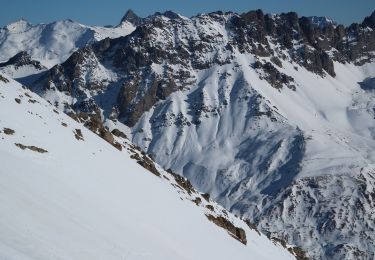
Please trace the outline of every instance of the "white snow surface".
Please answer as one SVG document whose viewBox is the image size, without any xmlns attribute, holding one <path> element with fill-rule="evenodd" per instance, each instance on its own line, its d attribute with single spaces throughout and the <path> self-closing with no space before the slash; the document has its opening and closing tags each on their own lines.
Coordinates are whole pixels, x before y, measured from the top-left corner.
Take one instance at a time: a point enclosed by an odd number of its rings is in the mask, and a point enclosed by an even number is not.
<svg viewBox="0 0 375 260">
<path fill-rule="evenodd" d="M 31 75 L 34 75 L 42 72 L 46 70 L 44 69 L 40 70 L 31 65 L 25 65 L 17 68 L 13 65 L 9 65 L 2 68 L 0 68 L 0 73 L 5 74 L 14 79 L 17 79 L 27 77 Z"/>
<path fill-rule="evenodd" d="M 291 255 L 283 248 L 274 244 L 263 235 L 258 235 L 255 231 L 251 230 L 240 220 L 228 213 L 230 218 L 236 226 L 243 228 L 246 232 L 248 242 L 246 246 L 231 237 L 225 230 L 218 227 L 207 219 L 204 214 L 211 211 L 204 207 L 207 203 L 203 200 L 203 206 L 198 206 L 189 201 L 200 194 L 189 195 L 172 186 L 171 175 L 159 169 L 164 177 L 159 178 L 144 169 L 131 158 L 127 149 L 119 151 L 63 113 L 54 111 L 54 107 L 38 96 L 22 88 L 20 84 L 10 80 L 10 84 L 0 81 L 0 248 L 0 259 L 142 259 L 238 259 L 292 259 Z M 15 143 L 43 148 L 48 153 L 39 153 L 28 149 L 22 150 Z M 77 140 L 74 136 L 75 129 L 81 129 L 84 140 Z M 215 214 L 222 214 L 222 208 L 211 201 L 215 209 Z M 6 135 L 3 128 L 10 128 L 16 132 L 12 135 Z M 15 98 L 20 98 L 21 104 L 16 103 Z M 125 142 L 124 146 L 128 148 L 130 144 Z"/>
</svg>

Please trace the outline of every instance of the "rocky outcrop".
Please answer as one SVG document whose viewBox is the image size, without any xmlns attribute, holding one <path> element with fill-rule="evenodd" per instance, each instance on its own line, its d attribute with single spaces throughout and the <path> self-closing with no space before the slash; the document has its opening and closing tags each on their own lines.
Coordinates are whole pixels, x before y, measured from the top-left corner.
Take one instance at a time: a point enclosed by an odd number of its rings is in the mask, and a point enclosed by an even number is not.
<svg viewBox="0 0 375 260">
<path fill-rule="evenodd" d="M 242 243 L 246 245 L 247 243 L 246 234 L 244 230 L 233 225 L 230 221 L 223 217 L 222 216 L 216 217 L 212 215 L 208 214 L 209 215 L 206 215 L 208 219 L 220 227 L 221 227 L 227 230 L 230 235 L 235 238 Z"/>
<path fill-rule="evenodd" d="M 121 151 L 122 149 L 122 145 L 116 141 L 114 137 L 113 136 L 114 134 L 109 131 L 103 124 L 103 123 L 99 114 L 89 114 L 84 112 L 81 112 L 77 113 L 73 113 L 67 114 L 76 121 L 80 123 L 83 123 L 84 126 L 99 136 L 119 150 Z M 80 130 L 78 128 L 79 132 L 75 131 L 75 137 L 79 140 L 83 140 L 83 137 Z M 115 136 L 121 137 L 124 136 L 126 137 L 123 133 L 118 130 L 113 132 L 118 135 Z"/>
<path fill-rule="evenodd" d="M 48 69 L 42 65 L 39 61 L 33 60 L 29 54 L 25 51 L 22 51 L 17 54 L 9 59 L 7 62 L 1 63 L 0 64 L 0 69 L 1 67 L 5 67 L 11 65 L 12 65 L 17 69 L 23 66 L 31 65 L 32 66 L 36 69 L 39 70 L 43 70 Z"/>
<path fill-rule="evenodd" d="M 142 24 L 143 23 L 143 19 L 138 16 L 130 9 L 129 9 L 122 18 L 120 24 L 124 22 L 128 22 L 134 25 L 134 26 L 138 26 Z"/>
<path fill-rule="evenodd" d="M 292 84 L 294 80 L 292 77 L 278 71 L 278 69 L 273 66 L 271 62 L 267 62 L 263 64 L 262 62 L 258 61 L 254 63 L 253 68 L 259 70 L 263 70 L 263 75 L 262 73 L 261 77 L 267 80 L 270 84 L 276 88 L 280 89 L 285 85 L 289 88 L 293 90 L 297 89 L 296 88 L 295 85 Z M 281 63 L 278 63 L 278 61 L 275 62 L 280 66 Z"/>
<path fill-rule="evenodd" d="M 362 23 L 362 27 L 368 27 L 372 29 L 375 29 L 375 10 L 370 16 L 366 17 Z"/>
<path fill-rule="evenodd" d="M 8 128 L 3 128 L 3 130 L 4 134 L 8 135 L 12 135 L 16 132 L 12 129 Z"/>
<path fill-rule="evenodd" d="M 40 153 L 47 153 L 48 151 L 42 148 L 37 147 L 32 145 L 29 146 L 18 143 L 15 143 L 16 146 L 23 150 L 27 149 L 33 151 Z"/>
<path fill-rule="evenodd" d="M 3 83 L 8 83 L 9 81 L 9 80 L 0 74 L 0 81 L 5 82 Z"/>
</svg>

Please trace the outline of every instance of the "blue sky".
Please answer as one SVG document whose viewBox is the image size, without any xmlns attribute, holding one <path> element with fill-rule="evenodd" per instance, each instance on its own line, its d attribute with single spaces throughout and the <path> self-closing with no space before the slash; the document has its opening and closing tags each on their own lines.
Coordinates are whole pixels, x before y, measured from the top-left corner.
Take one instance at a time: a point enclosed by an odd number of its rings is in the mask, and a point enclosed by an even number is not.
<svg viewBox="0 0 375 260">
<path fill-rule="evenodd" d="M 127 9 L 131 9 L 141 16 L 146 16 L 157 11 L 173 10 L 186 16 L 191 16 L 195 14 L 220 10 L 229 11 L 229 10 L 241 13 L 249 10 L 260 9 L 270 13 L 278 13 L 291 11 L 295 11 L 302 15 L 309 16 L 314 15 L 331 17 L 338 22 L 348 25 L 353 22 L 358 22 L 362 21 L 364 17 L 370 15 L 375 9 L 375 0 L 58 0 L 1 0 L 0 23 L 1 27 L 13 21 L 23 18 L 33 23 L 48 22 L 69 18 L 82 23 L 93 25 L 116 25 L 119 21 Z"/>
</svg>

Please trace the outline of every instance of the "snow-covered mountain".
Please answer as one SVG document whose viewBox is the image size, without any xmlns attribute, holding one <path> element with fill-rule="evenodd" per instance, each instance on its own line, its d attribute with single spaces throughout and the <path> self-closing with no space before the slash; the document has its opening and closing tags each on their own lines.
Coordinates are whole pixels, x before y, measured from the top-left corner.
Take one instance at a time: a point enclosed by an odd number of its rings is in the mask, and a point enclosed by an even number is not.
<svg viewBox="0 0 375 260">
<path fill-rule="evenodd" d="M 312 16 L 307 18 L 310 19 L 311 22 L 314 27 L 320 28 L 322 29 L 328 26 L 336 26 L 337 24 L 334 20 L 328 17 L 322 17 Z"/>
<path fill-rule="evenodd" d="M 181 259 L 295 259 L 292 255 L 277 242 L 273 242 L 244 222 L 226 211 L 207 197 L 196 192 L 186 180 L 163 170 L 129 142 L 119 130 L 106 134 L 112 136 L 112 142 L 119 144 L 114 147 L 73 119 L 58 111 L 46 101 L 7 77 L 0 76 L 0 160 L 2 166 L 0 170 L 0 259 Z"/>
<path fill-rule="evenodd" d="M 0 61 L 5 62 L 12 57 L 22 51 L 26 52 L 35 60 L 41 62 L 43 66 L 50 68 L 55 65 L 64 61 L 78 48 L 83 47 L 89 43 L 107 38 L 115 38 L 127 35 L 135 29 L 134 25 L 128 22 L 123 22 L 115 27 L 88 26 L 69 20 L 58 21 L 47 24 L 41 24 L 33 25 L 25 20 L 19 20 L 0 29 Z"/>
<path fill-rule="evenodd" d="M 37 93 L 65 112 L 78 115 L 82 113 L 103 120 L 112 120 L 107 124 L 125 131 L 130 139 L 162 166 L 188 178 L 199 191 L 209 194 L 229 210 L 256 223 L 258 228 L 270 235 L 299 246 L 313 259 L 374 259 L 375 157 L 375 109 L 374 82 L 375 72 L 375 12 L 361 23 L 348 26 L 338 25 L 326 18 L 299 17 L 296 13 L 270 15 L 258 10 L 242 14 L 217 12 L 188 18 L 169 11 L 142 18 L 129 11 L 121 21 L 136 24 L 136 29 L 127 36 L 95 42 L 75 51 L 66 61 L 51 68 L 29 87 Z"/>
<path fill-rule="evenodd" d="M 25 51 L 21 51 L 14 56 L 10 58 L 7 62 L 0 63 L 0 72 L 4 74 L 8 75 L 14 79 L 20 80 L 24 78 L 35 77 L 33 78 L 37 78 L 48 69 L 38 61 L 32 59 L 30 55 Z"/>
</svg>

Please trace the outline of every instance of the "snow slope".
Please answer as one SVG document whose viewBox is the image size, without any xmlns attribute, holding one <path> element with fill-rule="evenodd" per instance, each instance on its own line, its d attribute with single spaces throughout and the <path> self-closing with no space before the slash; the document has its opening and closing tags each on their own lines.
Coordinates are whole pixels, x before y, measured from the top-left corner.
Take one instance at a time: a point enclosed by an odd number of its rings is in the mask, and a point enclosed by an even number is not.
<svg viewBox="0 0 375 260">
<path fill-rule="evenodd" d="M 126 149 L 119 151 L 66 115 L 56 111 L 49 103 L 22 87 L 14 81 L 9 82 L 1 76 L 0 86 L 0 176 L 0 259 L 7 259 L 195 259 L 292 259 L 291 255 L 283 248 L 274 244 L 264 236 L 248 228 L 245 223 L 228 213 L 224 213 L 222 208 L 211 201 L 207 202 L 203 199 L 199 207 L 189 200 L 202 196 L 195 192 L 190 194 L 179 188 L 171 175 L 157 167 L 161 174 L 160 178 L 150 173 L 129 157 L 131 153 L 137 153 L 125 139 L 120 140 Z M 209 221 L 204 214 L 221 215 L 229 214 L 228 218 L 236 225 L 246 230 L 247 244 L 246 246 L 233 238 L 224 230 Z M 206 205 L 211 205 L 214 209 L 207 209 Z"/>
</svg>

